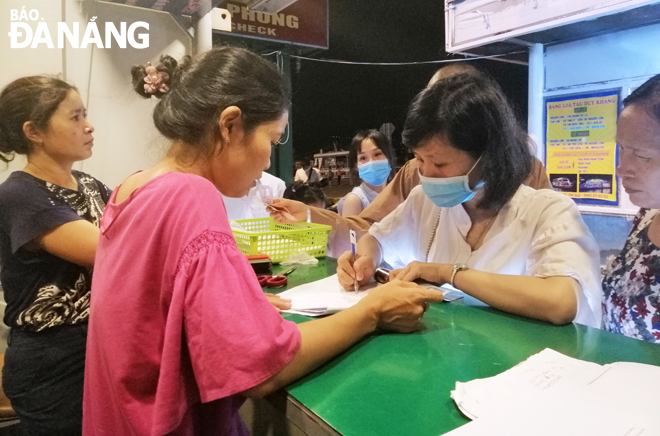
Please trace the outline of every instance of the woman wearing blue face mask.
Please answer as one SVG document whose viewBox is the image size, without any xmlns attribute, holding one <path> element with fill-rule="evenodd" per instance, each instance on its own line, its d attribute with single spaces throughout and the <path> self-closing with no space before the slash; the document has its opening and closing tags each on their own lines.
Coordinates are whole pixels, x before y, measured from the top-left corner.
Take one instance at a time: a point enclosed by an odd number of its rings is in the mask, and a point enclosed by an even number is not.
<svg viewBox="0 0 660 436">
<path fill-rule="evenodd" d="M 572 321 L 598 327 L 601 321 L 601 300 L 599 283 L 598 248 L 570 197 L 548 189 L 536 190 L 523 185 L 533 161 L 528 137 L 519 126 L 513 113 L 498 85 L 488 78 L 459 74 L 441 80 L 419 93 L 410 106 L 402 136 L 419 161 L 421 184 L 412 190 L 407 200 L 360 239 L 357 249 L 358 259 L 345 252 L 338 261 L 338 275 L 343 288 L 352 289 L 355 278 L 363 285 L 372 277 L 376 267 L 385 262 L 394 268 L 389 277 L 408 281 L 421 278 L 431 282 L 448 283 L 491 306 L 501 310 L 557 324 L 564 324 Z"/>
<path fill-rule="evenodd" d="M 375 198 L 384 188 L 391 179 L 393 174 L 392 170 L 394 155 L 390 141 L 386 136 L 377 130 L 372 129 L 359 132 L 355 135 L 350 146 L 348 158 L 348 164 L 353 185 L 359 185 L 337 203 L 337 210 L 341 216 L 352 216 L 359 215 Z"/>
</svg>

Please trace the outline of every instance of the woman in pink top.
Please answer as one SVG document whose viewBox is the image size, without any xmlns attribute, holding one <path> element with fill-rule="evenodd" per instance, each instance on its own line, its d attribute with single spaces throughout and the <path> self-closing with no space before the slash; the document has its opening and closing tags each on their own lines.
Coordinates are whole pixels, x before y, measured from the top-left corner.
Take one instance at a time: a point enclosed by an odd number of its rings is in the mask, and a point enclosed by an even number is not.
<svg viewBox="0 0 660 436">
<path fill-rule="evenodd" d="M 442 295 L 410 283 L 394 282 L 376 289 L 354 307 L 332 316 L 298 325 L 283 320 L 264 295 L 246 258 L 239 252 L 231 234 L 220 192 L 231 197 L 243 197 L 269 164 L 271 148 L 281 137 L 288 119 L 290 92 L 286 80 L 272 64 L 243 49 L 219 48 L 179 65 L 170 57 L 162 57 L 160 65 L 133 68 L 135 89 L 142 95 L 162 98 L 154 110 L 155 125 L 173 143 L 166 157 L 150 169 L 132 175 L 114 191 L 103 216 L 93 284 L 85 378 L 83 422 L 84 435 L 242 435 L 248 433 L 237 412 L 245 397 L 263 396 L 308 373 L 377 328 L 408 332 L 416 330 L 428 301 L 441 301 Z"/>
</svg>

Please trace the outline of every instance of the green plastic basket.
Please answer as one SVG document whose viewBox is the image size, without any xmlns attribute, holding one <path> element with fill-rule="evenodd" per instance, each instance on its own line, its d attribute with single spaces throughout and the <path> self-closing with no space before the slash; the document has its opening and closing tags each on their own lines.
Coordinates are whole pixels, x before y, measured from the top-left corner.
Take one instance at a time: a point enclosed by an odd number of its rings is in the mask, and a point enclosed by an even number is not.
<svg viewBox="0 0 660 436">
<path fill-rule="evenodd" d="M 250 219 L 236 220 L 245 230 L 231 228 L 239 250 L 246 255 L 264 254 L 269 256 L 273 263 L 279 263 L 285 260 L 292 254 L 304 251 L 314 257 L 322 257 L 326 255 L 328 236 L 331 231 L 331 226 L 311 223 L 281 224 L 275 223 L 272 218 Z"/>
</svg>

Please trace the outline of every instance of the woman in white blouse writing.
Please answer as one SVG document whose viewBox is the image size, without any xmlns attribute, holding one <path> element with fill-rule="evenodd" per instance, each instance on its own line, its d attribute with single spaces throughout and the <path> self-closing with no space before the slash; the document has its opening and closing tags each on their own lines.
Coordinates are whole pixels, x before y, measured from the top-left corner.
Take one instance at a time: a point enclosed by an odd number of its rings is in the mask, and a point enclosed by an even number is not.
<svg viewBox="0 0 660 436">
<path fill-rule="evenodd" d="M 448 283 L 489 305 L 504 311 L 563 325 L 572 321 L 596 327 L 600 327 L 601 307 L 597 246 L 572 200 L 565 195 L 549 190 L 535 190 L 522 184 L 530 172 L 533 160 L 527 135 L 519 126 L 512 110 L 498 85 L 489 78 L 459 74 L 441 80 L 423 91 L 412 101 L 401 137 L 419 161 L 421 185 L 414 188 L 407 200 L 360 239 L 355 263 L 350 253 L 343 254 L 338 261 L 338 275 L 343 288 L 352 289 L 356 278 L 362 285 L 370 280 L 376 267 L 384 262 L 395 268 L 389 277 L 410 281 L 420 278 L 432 282 Z"/>
</svg>

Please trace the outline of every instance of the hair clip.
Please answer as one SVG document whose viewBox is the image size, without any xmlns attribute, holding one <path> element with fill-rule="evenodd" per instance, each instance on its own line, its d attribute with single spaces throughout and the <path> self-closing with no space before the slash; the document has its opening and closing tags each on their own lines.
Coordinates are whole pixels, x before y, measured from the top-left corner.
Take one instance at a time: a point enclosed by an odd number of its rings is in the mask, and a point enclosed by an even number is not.
<svg viewBox="0 0 660 436">
<path fill-rule="evenodd" d="M 144 78 L 144 89 L 145 93 L 149 94 L 153 94 L 157 92 L 164 93 L 169 92 L 169 87 L 167 83 L 169 79 L 169 74 L 163 71 L 159 71 L 153 66 L 148 63 L 148 65 L 145 69 L 146 76 Z"/>
</svg>

